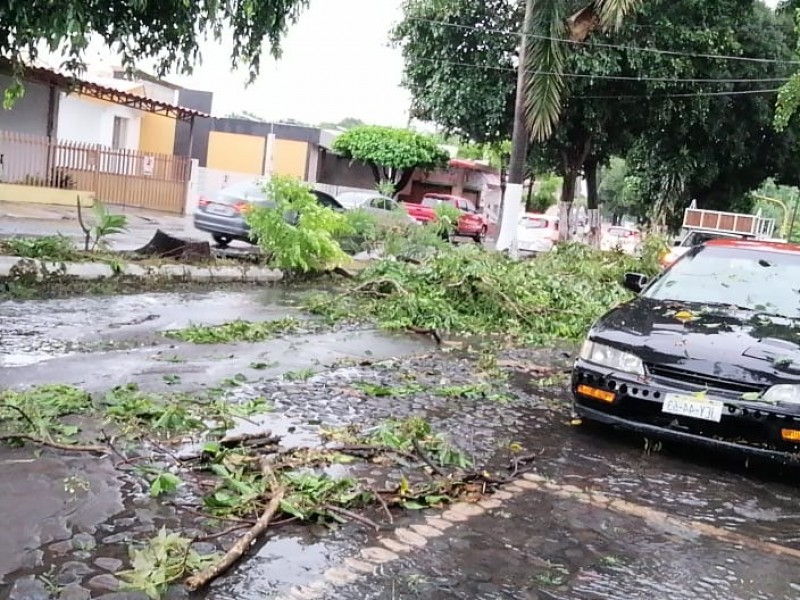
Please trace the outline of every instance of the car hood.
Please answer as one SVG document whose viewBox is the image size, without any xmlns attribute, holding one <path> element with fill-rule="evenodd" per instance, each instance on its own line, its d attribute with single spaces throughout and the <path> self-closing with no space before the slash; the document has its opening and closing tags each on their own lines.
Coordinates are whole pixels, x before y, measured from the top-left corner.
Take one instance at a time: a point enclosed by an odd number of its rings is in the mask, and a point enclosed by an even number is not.
<svg viewBox="0 0 800 600">
<path fill-rule="evenodd" d="M 725 307 L 667 301 L 658 301 L 640 297 L 609 312 L 596 323 L 590 333 L 590 339 L 636 354 L 646 363 L 672 367 L 717 378 L 767 385 L 779 382 L 800 382 L 800 320 L 766 316 L 756 312 Z"/>
</svg>

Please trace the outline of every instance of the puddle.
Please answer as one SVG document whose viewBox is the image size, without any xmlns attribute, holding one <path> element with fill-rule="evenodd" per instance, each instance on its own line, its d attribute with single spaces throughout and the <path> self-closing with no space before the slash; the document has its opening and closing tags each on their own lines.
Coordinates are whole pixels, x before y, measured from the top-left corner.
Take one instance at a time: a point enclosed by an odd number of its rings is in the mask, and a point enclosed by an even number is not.
<svg viewBox="0 0 800 600">
<path fill-rule="evenodd" d="M 321 529 L 314 533 L 307 532 L 302 535 L 287 535 L 270 539 L 253 555 L 248 559 L 247 564 L 237 569 L 230 578 L 215 585 L 199 596 L 211 600 L 265 600 L 286 592 L 292 587 L 305 584 L 316 579 L 328 568 L 350 554 L 356 543 L 355 539 L 345 540 L 343 535 L 330 535 Z"/>
</svg>

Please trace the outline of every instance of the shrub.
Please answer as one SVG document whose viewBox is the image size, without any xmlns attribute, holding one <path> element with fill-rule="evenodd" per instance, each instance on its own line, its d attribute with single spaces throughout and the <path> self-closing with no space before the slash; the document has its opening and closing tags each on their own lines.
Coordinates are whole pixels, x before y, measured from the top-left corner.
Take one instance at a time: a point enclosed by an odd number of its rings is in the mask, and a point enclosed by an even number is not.
<svg viewBox="0 0 800 600">
<path fill-rule="evenodd" d="M 346 216 L 319 204 L 307 185 L 291 177 L 273 176 L 265 186 L 265 191 L 274 206 L 266 207 L 255 207 L 248 211 L 246 218 L 251 230 L 251 234 L 268 258 L 270 264 L 286 270 L 304 272 L 325 270 L 346 262 L 347 257 L 337 240 L 353 231 Z"/>
</svg>

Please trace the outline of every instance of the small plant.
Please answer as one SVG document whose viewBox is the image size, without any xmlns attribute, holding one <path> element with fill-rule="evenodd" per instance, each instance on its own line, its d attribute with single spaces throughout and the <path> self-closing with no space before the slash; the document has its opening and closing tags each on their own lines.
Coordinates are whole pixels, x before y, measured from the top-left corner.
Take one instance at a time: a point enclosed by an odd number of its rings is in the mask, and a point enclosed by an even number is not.
<svg viewBox="0 0 800 600">
<path fill-rule="evenodd" d="M 160 471 L 151 482 L 149 492 L 151 497 L 158 497 L 164 494 L 170 494 L 175 492 L 182 482 L 178 476 L 166 471 Z"/>
<path fill-rule="evenodd" d="M 65 262 L 75 258 L 75 249 L 68 237 L 59 235 L 36 238 L 13 238 L 0 242 L 0 246 L 8 251 L 13 255 L 23 258 L 35 259 L 53 262 Z"/>
<path fill-rule="evenodd" d="M 124 582 L 127 589 L 145 593 L 150 599 L 159 600 L 169 585 L 189 575 L 200 571 L 217 560 L 216 555 L 201 556 L 191 548 L 192 541 L 175 532 L 169 532 L 163 527 L 155 537 L 150 539 L 143 547 L 130 549 L 132 569 L 118 574 Z"/>
<path fill-rule="evenodd" d="M 94 251 L 98 248 L 107 248 L 108 244 L 107 237 L 127 231 L 127 216 L 115 214 L 109 212 L 103 203 L 95 201 L 92 207 L 94 224 L 89 226 L 84 222 L 80 197 L 78 196 L 77 203 L 79 224 L 84 234 L 84 252 Z"/>
<path fill-rule="evenodd" d="M 303 369 L 294 371 L 289 371 L 284 373 L 283 378 L 285 381 L 306 381 L 314 376 L 315 372 L 312 368 Z"/>
<path fill-rule="evenodd" d="M 407 452 L 421 450 L 426 453 L 431 460 L 441 466 L 454 466 L 460 468 L 468 468 L 471 464 L 471 460 L 456 448 L 450 444 L 440 435 L 433 432 L 429 422 L 417 416 L 403 420 L 389 419 L 378 424 L 366 437 L 366 443 Z"/>
<path fill-rule="evenodd" d="M 84 391 L 74 387 L 60 384 L 36 386 L 20 392 L 8 390 L 0 392 L 0 423 L 12 433 L 26 434 L 44 440 L 52 440 L 64 443 L 73 443 L 75 435 L 80 431 L 76 425 L 64 423 L 61 419 L 66 416 L 87 412 L 92 406 L 91 397 Z"/>
</svg>

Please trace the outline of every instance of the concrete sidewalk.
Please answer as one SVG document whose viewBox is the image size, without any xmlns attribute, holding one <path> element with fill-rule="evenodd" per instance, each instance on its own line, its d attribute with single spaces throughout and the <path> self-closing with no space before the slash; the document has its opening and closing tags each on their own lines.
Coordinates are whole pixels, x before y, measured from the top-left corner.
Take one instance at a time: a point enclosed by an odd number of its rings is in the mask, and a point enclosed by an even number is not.
<svg viewBox="0 0 800 600">
<path fill-rule="evenodd" d="M 61 234 L 75 241 L 76 245 L 81 245 L 84 237 L 77 218 L 77 209 L 73 207 L 10 203 L 0 202 L 0 238 L 18 237 L 36 237 Z M 125 214 L 128 219 L 128 231 L 123 234 L 109 237 L 113 249 L 121 251 L 137 249 L 148 242 L 157 229 L 161 230 L 181 238 L 202 241 L 210 240 L 205 234 L 194 229 L 191 216 L 180 216 L 128 207 L 109 205 L 109 210 L 116 214 Z M 86 209 L 87 219 L 91 220 L 91 209 Z"/>
</svg>

